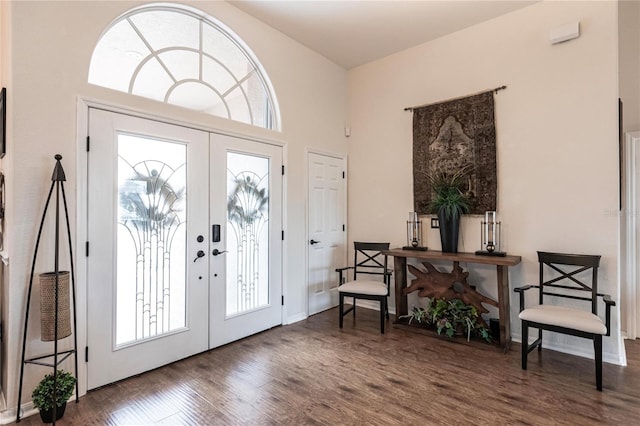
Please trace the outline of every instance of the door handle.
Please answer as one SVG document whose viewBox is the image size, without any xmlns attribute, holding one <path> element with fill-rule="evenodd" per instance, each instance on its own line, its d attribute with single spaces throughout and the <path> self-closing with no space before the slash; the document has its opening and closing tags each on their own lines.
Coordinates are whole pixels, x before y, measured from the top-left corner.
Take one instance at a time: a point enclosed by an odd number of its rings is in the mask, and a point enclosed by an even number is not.
<svg viewBox="0 0 640 426">
<path fill-rule="evenodd" d="M 197 253 L 196 257 L 193 262 L 195 262 L 199 259 L 205 256 L 205 252 L 203 250 L 199 250 Z"/>
<path fill-rule="evenodd" d="M 320 243 L 320 241 L 317 241 L 313 239 L 311 239 L 310 242 L 311 246 L 312 245 Z"/>
<path fill-rule="evenodd" d="M 228 252 L 226 250 L 222 251 L 218 250 L 219 249 L 215 249 L 212 251 L 212 255 L 215 256 L 219 256 L 217 255 L 221 254 Z"/>
</svg>

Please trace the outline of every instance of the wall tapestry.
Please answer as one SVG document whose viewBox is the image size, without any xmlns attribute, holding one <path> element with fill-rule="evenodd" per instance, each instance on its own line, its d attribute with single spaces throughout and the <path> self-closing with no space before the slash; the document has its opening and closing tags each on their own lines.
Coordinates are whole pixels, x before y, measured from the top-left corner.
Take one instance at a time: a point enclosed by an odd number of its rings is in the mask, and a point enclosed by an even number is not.
<svg viewBox="0 0 640 426">
<path fill-rule="evenodd" d="M 495 211 L 497 182 L 496 171 L 496 142 L 494 118 L 494 90 L 472 96 L 420 107 L 413 108 L 413 153 L 414 207 L 419 214 L 429 214 L 429 206 L 432 196 L 428 176 L 439 170 L 451 174 L 464 168 L 468 171 L 465 178 L 468 182 L 466 193 L 469 197 L 471 207 L 470 214 L 482 214 L 486 211 Z"/>
</svg>

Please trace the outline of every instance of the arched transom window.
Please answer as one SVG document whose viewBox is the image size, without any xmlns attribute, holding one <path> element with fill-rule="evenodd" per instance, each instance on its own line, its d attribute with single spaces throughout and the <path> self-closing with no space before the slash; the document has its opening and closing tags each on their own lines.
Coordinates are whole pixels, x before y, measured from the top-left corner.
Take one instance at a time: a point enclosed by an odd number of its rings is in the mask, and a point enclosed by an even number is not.
<svg viewBox="0 0 640 426">
<path fill-rule="evenodd" d="M 239 38 L 221 24 L 195 10 L 176 6 L 152 5 L 132 10 L 115 20 L 104 33 L 95 47 L 91 61 L 88 82 L 93 84 L 269 129 L 278 129 L 278 117 L 274 94 L 268 79 L 255 57 Z"/>
</svg>

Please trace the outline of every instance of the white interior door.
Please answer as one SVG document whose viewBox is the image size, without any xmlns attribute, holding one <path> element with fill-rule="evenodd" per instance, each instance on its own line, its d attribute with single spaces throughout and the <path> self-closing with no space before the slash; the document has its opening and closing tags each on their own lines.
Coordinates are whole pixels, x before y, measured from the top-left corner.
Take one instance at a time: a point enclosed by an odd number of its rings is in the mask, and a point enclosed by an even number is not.
<svg viewBox="0 0 640 426">
<path fill-rule="evenodd" d="M 208 183 L 209 134 L 204 132 L 91 108 L 89 117 L 91 146 L 88 156 L 88 225 L 89 255 L 87 260 L 88 274 L 88 385 L 90 389 L 146 371 L 207 349 L 208 282 L 207 277 L 208 198 L 201 188 Z"/>
<path fill-rule="evenodd" d="M 309 315 L 323 311 L 337 305 L 338 301 L 338 295 L 336 291 L 338 284 L 338 275 L 334 269 L 346 266 L 345 193 L 345 159 L 313 153 L 308 154 L 308 196 L 309 200 L 308 221 L 308 293 Z"/>
<path fill-rule="evenodd" d="M 283 160 L 281 147 L 217 134 L 211 134 L 211 164 L 222 165 L 211 168 L 210 182 L 212 242 L 210 269 L 211 288 L 210 295 L 210 347 L 216 347 L 272 327 L 282 323 L 282 170 Z"/>
</svg>

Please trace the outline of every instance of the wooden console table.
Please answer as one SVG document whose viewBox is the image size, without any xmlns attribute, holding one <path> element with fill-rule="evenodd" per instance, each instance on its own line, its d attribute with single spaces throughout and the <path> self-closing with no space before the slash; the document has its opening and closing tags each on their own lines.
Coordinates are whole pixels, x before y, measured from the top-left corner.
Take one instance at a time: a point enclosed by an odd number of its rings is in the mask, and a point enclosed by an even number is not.
<svg viewBox="0 0 640 426">
<path fill-rule="evenodd" d="M 394 257 L 395 292 L 396 310 L 396 318 L 408 314 L 407 296 L 403 294 L 403 290 L 407 285 L 407 258 L 413 258 L 422 260 L 443 261 L 452 261 L 455 268 L 461 262 L 491 265 L 496 265 L 497 275 L 498 305 L 500 332 L 500 345 L 507 351 L 511 342 L 510 323 L 510 305 L 508 273 L 508 267 L 518 265 L 522 257 L 509 255 L 504 257 L 476 255 L 472 253 L 445 253 L 438 251 L 421 251 L 398 249 L 385 250 L 383 253 Z"/>
</svg>

